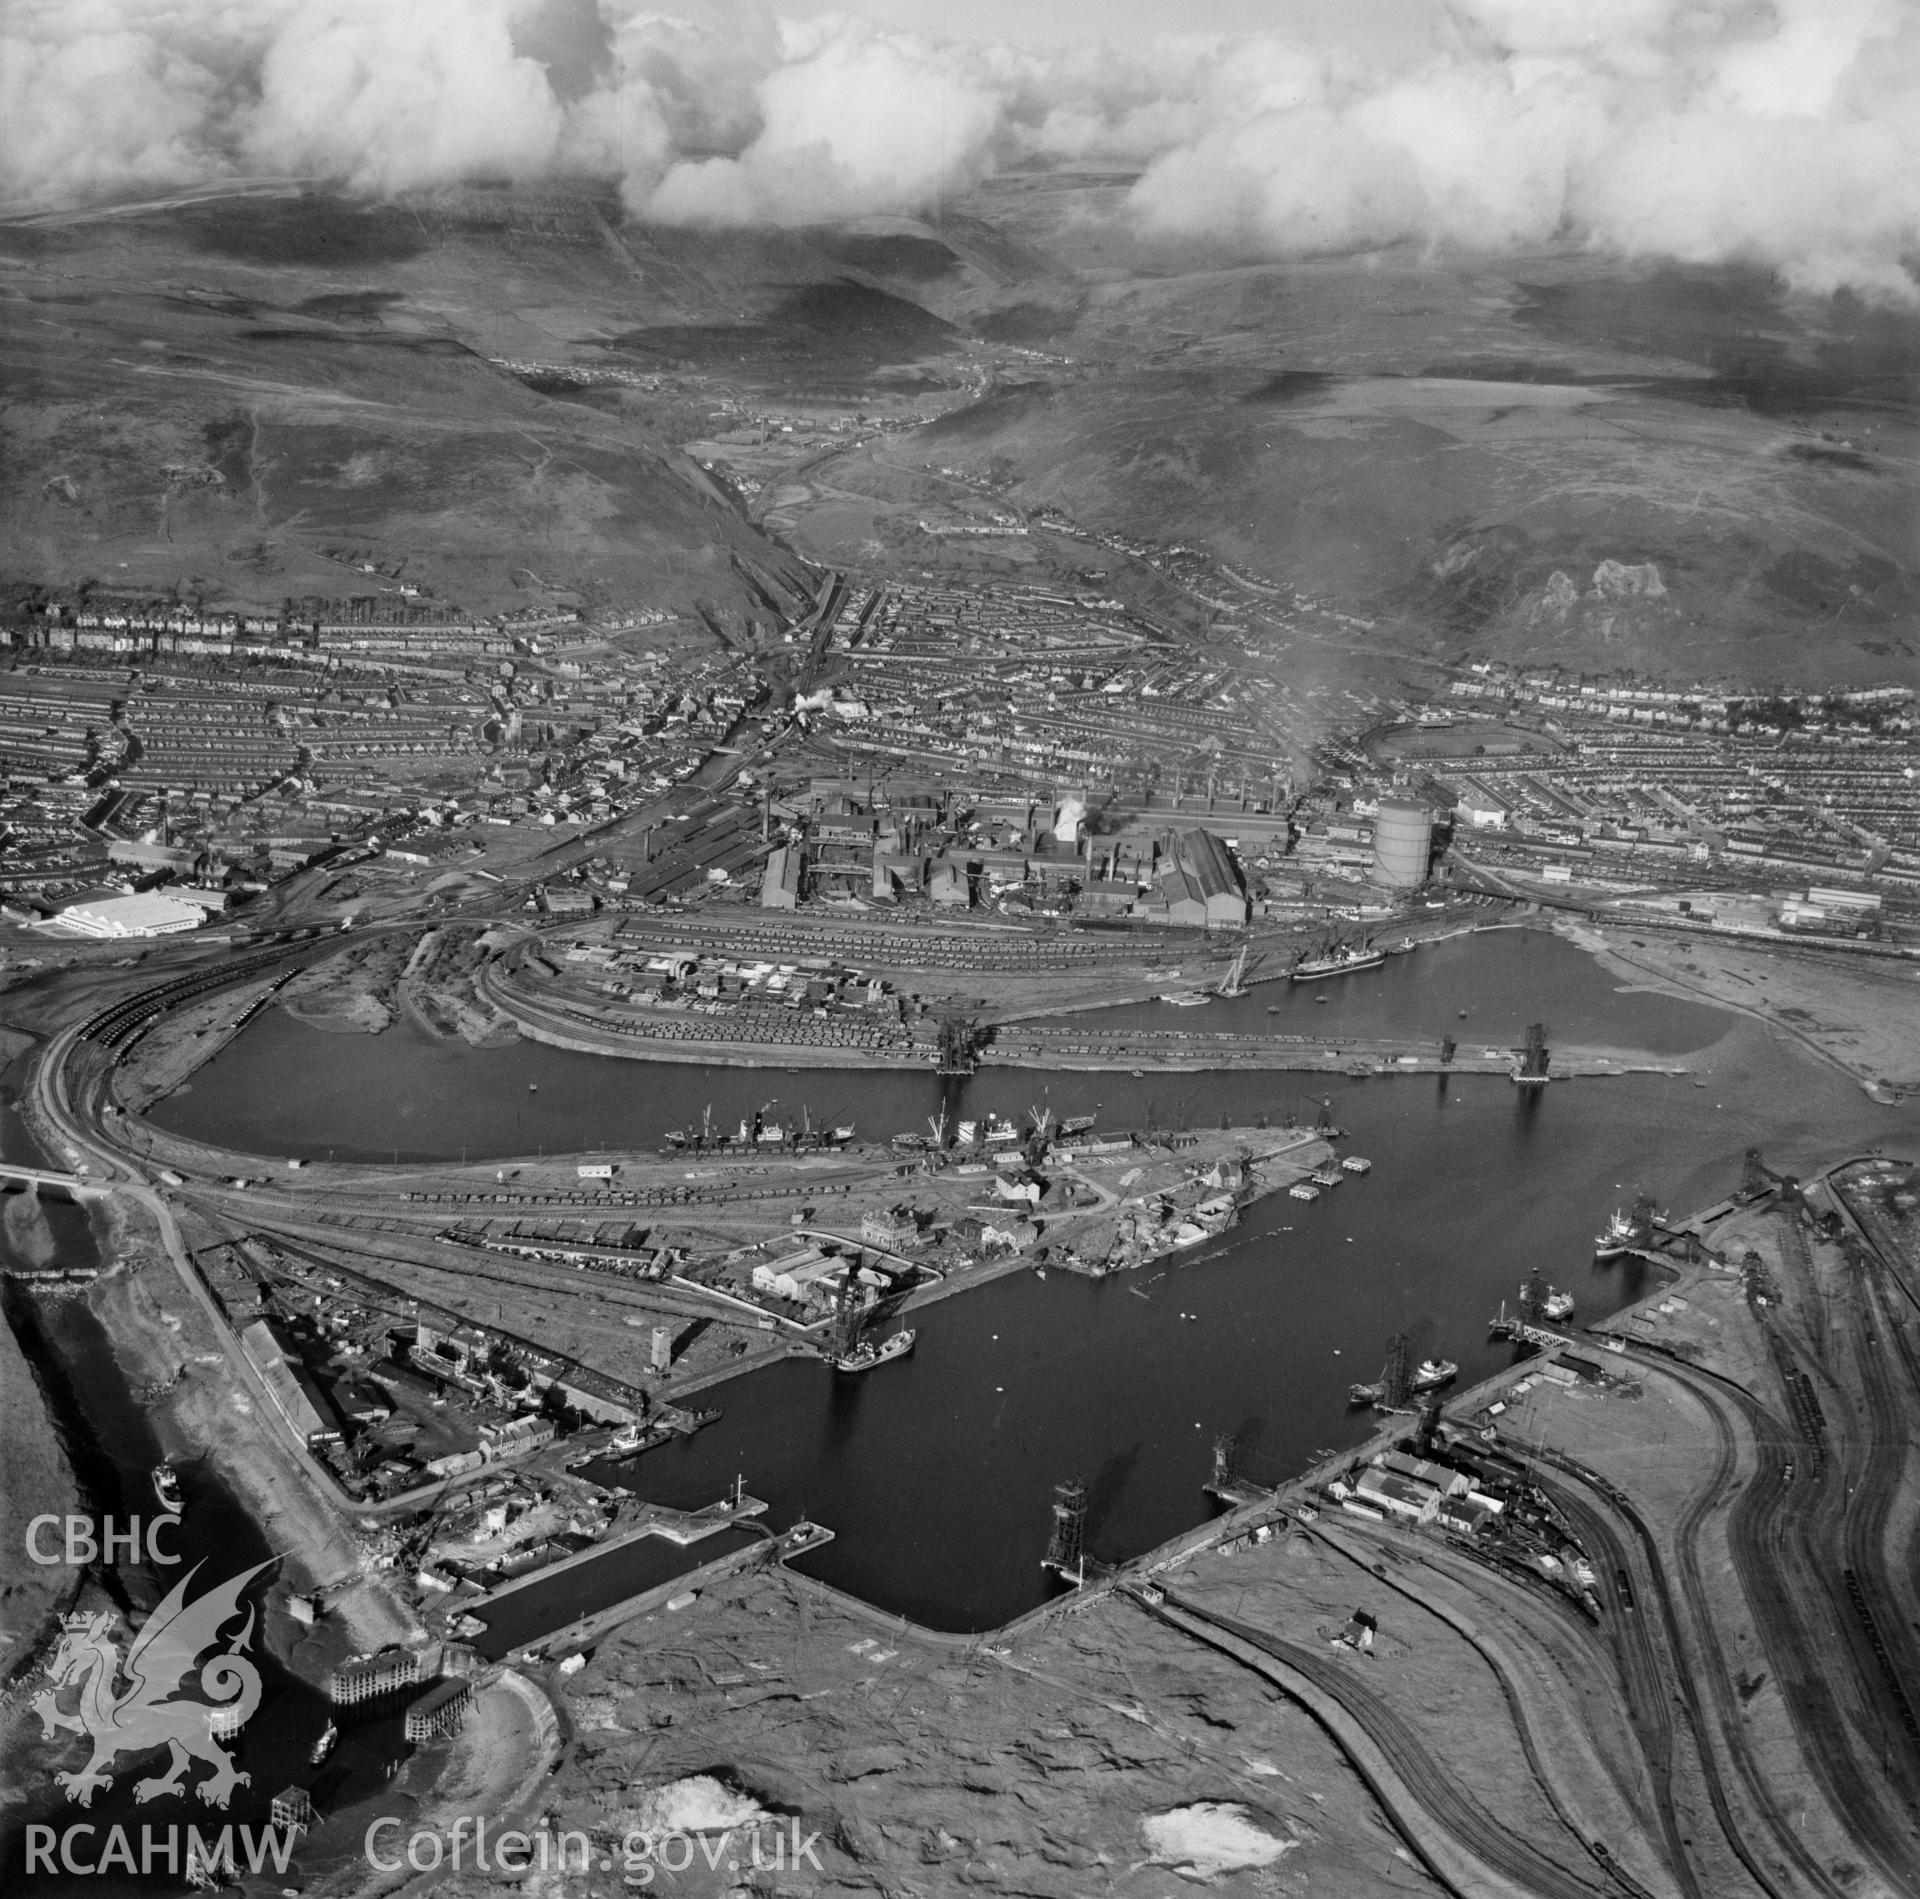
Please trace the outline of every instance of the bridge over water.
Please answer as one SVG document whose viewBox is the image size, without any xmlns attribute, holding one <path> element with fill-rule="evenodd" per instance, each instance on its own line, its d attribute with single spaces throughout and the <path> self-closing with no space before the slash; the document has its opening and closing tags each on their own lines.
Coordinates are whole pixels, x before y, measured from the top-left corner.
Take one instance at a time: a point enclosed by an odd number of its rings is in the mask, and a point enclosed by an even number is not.
<svg viewBox="0 0 1920 1899">
<path fill-rule="evenodd" d="M 0 1192 L 34 1191 L 53 1199 L 64 1199 L 77 1204 L 106 1197 L 111 1189 L 103 1183 L 88 1180 L 78 1175 L 0 1161 Z"/>
</svg>

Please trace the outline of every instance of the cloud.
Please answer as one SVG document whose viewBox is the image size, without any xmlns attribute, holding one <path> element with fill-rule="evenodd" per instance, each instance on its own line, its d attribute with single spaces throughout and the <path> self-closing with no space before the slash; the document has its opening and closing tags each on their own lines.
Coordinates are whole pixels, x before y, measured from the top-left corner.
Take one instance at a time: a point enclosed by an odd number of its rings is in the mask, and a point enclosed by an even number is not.
<svg viewBox="0 0 1920 1899">
<path fill-rule="evenodd" d="M 382 194 L 478 173 L 517 177 L 537 174 L 551 166 L 560 145 L 564 114 L 543 66 L 515 49 L 509 22 L 517 0 L 306 0 L 276 32 L 258 67 L 258 98 L 235 125 L 240 155 L 251 168 L 340 178 L 351 188 Z"/>
<path fill-rule="evenodd" d="M 634 215 L 693 224 L 798 223 L 925 209 L 1000 167 L 1042 159 L 1119 159 L 1142 167 L 1126 208 L 1143 231 L 1285 254 L 1406 242 L 1493 250 L 1570 240 L 1622 255 L 1765 262 L 1808 287 L 1912 297 L 1920 227 L 1920 0 L 1434 0 L 1427 28 L 1387 48 L 1329 36 L 1172 34 L 1151 42 L 1034 49 L 889 31 L 852 15 L 785 21 L 759 0 L 41 0 L 12 0 L 0 42 L 0 191 L 48 205 L 225 176 L 294 172 L 377 195 L 469 177 L 591 172 L 617 179 Z"/>
<path fill-rule="evenodd" d="M 987 169 L 989 145 L 1001 122 L 1002 99 L 967 51 L 840 20 L 823 35 L 794 31 L 758 87 L 759 128 L 738 155 L 680 161 L 651 190 L 628 194 L 636 210 L 664 221 L 692 223 L 812 223 L 923 206 L 948 191 L 971 183 Z"/>
<path fill-rule="evenodd" d="M 1281 252 L 1417 241 L 1497 249 L 1567 237 L 1619 255 L 1768 263 L 1809 289 L 1853 288 L 1911 300 L 1920 245 L 1920 16 L 1908 0 L 1759 0 L 1454 0 L 1452 37 L 1425 62 L 1384 82 L 1328 64 L 1299 68 L 1292 97 L 1250 84 L 1242 61 L 1224 56 L 1197 76 L 1207 129 L 1154 155 L 1132 193 L 1132 208 L 1149 231 L 1220 238 Z"/>
</svg>

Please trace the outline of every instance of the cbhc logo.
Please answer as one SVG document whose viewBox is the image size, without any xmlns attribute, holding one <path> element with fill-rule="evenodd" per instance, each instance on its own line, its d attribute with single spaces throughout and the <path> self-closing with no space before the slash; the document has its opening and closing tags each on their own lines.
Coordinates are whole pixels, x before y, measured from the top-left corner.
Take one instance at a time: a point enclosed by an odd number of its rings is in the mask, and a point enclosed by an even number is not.
<svg viewBox="0 0 1920 1899">
<path fill-rule="evenodd" d="M 80 1566 L 102 1560 L 111 1565 L 117 1560 L 137 1563 L 143 1552 L 155 1564 L 174 1565 L 183 1560 L 177 1551 L 169 1552 L 160 1545 L 161 1532 L 177 1529 L 181 1518 L 171 1513 L 144 1520 L 131 1516 L 118 1531 L 112 1515 L 99 1519 L 97 1536 L 95 1519 L 85 1516 L 44 1514 L 33 1517 L 27 1527 L 25 1543 L 28 1557 L 39 1566 Z M 57 1531 L 50 1554 L 42 1545 L 42 1531 Z"/>
</svg>

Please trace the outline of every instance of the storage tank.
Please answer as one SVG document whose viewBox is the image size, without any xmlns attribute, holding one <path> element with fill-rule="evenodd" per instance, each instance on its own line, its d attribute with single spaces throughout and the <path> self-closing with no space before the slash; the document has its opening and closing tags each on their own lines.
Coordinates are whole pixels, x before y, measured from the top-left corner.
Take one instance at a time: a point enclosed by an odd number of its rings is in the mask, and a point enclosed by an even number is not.
<svg viewBox="0 0 1920 1899">
<path fill-rule="evenodd" d="M 1431 850 L 1432 812 L 1426 804 L 1409 797 L 1390 797 L 1380 800 L 1374 834 L 1373 882 L 1392 889 L 1414 889 L 1427 881 Z"/>
</svg>

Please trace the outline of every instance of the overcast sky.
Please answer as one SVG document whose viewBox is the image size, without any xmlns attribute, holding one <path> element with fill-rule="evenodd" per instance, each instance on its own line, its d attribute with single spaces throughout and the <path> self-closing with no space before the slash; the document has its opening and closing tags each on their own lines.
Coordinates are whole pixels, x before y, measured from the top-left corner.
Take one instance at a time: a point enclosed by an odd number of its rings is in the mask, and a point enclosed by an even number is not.
<svg viewBox="0 0 1920 1899">
<path fill-rule="evenodd" d="M 786 0 L 778 10 L 798 16 L 854 11 L 881 22 L 954 39 L 996 37 L 1036 46 L 1103 39 L 1124 43 L 1162 33 L 1251 33 L 1283 30 L 1300 37 L 1377 48 L 1390 57 L 1410 44 L 1423 43 L 1437 0 L 853 0 Z"/>
</svg>

